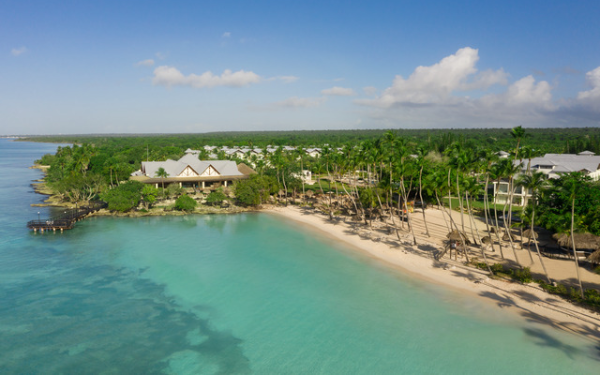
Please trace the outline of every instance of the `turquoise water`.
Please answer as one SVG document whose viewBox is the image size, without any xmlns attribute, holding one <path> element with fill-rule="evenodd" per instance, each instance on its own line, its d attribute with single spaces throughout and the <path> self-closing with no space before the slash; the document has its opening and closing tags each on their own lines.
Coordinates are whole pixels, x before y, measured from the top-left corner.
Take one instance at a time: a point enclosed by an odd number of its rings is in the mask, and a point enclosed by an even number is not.
<svg viewBox="0 0 600 375">
<path fill-rule="evenodd" d="M 43 198 L 30 192 L 30 181 L 40 177 L 40 171 L 27 169 L 31 162 L 57 146 L 0 141 L 0 244 L 0 373 L 232 374 L 237 373 L 283 374 L 499 373 L 596 373 L 600 363 L 596 343 L 525 320 L 486 303 L 399 274 L 324 237 L 267 214 L 138 218 L 91 218 L 77 224 L 75 229 L 63 233 L 32 234 L 25 228 L 26 221 L 49 213 L 29 205 Z"/>
</svg>

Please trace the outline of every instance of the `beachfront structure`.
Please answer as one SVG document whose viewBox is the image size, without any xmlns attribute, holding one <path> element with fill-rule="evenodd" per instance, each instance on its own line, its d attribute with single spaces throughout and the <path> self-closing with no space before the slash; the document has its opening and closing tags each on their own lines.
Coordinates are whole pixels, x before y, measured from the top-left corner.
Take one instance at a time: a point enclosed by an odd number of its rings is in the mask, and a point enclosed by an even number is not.
<svg viewBox="0 0 600 375">
<path fill-rule="evenodd" d="M 233 161 L 225 160 L 211 160 L 207 161 L 198 159 L 198 152 L 193 150 L 188 149 L 183 157 L 179 160 L 153 161 L 142 162 L 141 169 L 133 173 L 130 178 L 147 184 L 153 184 L 157 187 L 164 183 L 166 185 L 175 183 L 181 187 L 208 188 L 231 185 L 234 181 L 246 179 L 255 172 L 249 167 L 243 163 L 237 164 Z M 158 176 L 158 171 L 162 168 L 166 172 L 167 177 L 162 178 Z"/>
<path fill-rule="evenodd" d="M 541 172 L 547 175 L 548 178 L 559 178 L 561 175 L 573 172 L 581 172 L 595 181 L 600 180 L 600 157 L 589 151 L 585 151 L 578 154 L 546 154 L 541 157 L 532 158 L 531 161 L 527 160 L 523 160 L 521 164 L 522 173 L 526 173 L 528 168 L 533 172 Z M 508 201 L 509 191 L 509 182 L 507 181 L 494 182 L 494 194 L 497 203 L 502 204 Z M 523 206 L 531 196 L 531 192 L 515 185 L 513 196 L 513 205 Z M 521 162 L 515 161 L 516 165 Z M 514 176 L 515 179 L 519 176 Z"/>
</svg>

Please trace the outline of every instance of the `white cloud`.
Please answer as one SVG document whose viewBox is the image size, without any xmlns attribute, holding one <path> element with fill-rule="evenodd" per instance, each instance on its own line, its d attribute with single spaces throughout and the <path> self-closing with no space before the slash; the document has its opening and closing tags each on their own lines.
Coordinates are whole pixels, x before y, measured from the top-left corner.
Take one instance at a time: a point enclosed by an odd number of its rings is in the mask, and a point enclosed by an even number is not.
<svg viewBox="0 0 600 375">
<path fill-rule="evenodd" d="M 534 77 L 530 75 L 521 79 L 510 85 L 504 93 L 498 94 L 491 94 L 484 96 L 479 100 L 471 100 L 471 105 L 481 105 L 490 108 L 510 107 L 515 108 L 526 106 L 530 109 L 535 108 L 540 108 L 551 109 L 553 105 L 552 100 L 551 86 L 547 81 L 541 81 L 536 83 Z"/>
<path fill-rule="evenodd" d="M 299 77 L 289 75 L 291 76 L 278 76 L 267 79 L 270 81 L 275 80 L 279 80 L 286 84 L 292 83 L 297 81 L 299 78 Z"/>
<path fill-rule="evenodd" d="M 141 66 L 145 66 L 150 67 L 148 66 L 153 66 L 155 62 L 153 59 L 148 59 L 140 61 L 135 64 L 133 64 L 137 67 Z"/>
<path fill-rule="evenodd" d="M 439 62 L 431 66 L 420 66 L 406 79 L 399 75 L 395 77 L 391 87 L 387 88 L 380 97 L 373 100 L 359 102 L 362 104 L 385 108 L 400 104 L 417 105 L 450 103 L 454 101 L 453 92 L 487 88 L 495 84 L 505 84 L 507 75 L 501 69 L 497 71 L 488 71 L 478 74 L 475 66 L 479 58 L 477 49 L 466 47 L 458 50 L 454 55 L 447 56 Z"/>
<path fill-rule="evenodd" d="M 191 74 L 184 76 L 177 68 L 168 66 L 160 66 L 155 69 L 152 81 L 154 85 L 159 85 L 168 87 L 175 86 L 189 86 L 195 88 L 206 88 L 222 86 L 231 87 L 240 87 L 259 82 L 261 79 L 255 72 L 240 70 L 234 73 L 230 70 L 226 70 L 220 75 L 215 75 L 209 71 L 202 73 L 201 75 Z"/>
<path fill-rule="evenodd" d="M 326 98 L 307 98 L 292 97 L 290 98 L 273 104 L 278 107 L 291 108 L 307 108 L 318 107 L 326 101 Z"/>
<path fill-rule="evenodd" d="M 367 86 L 369 87 L 364 87 L 363 90 L 364 94 L 368 96 L 373 96 L 377 94 L 378 90 L 377 88 L 372 86 Z"/>
<path fill-rule="evenodd" d="M 231 32 L 224 32 L 222 35 L 223 38 L 227 38 L 231 37 Z"/>
<path fill-rule="evenodd" d="M 577 98 L 585 101 L 592 99 L 600 99 L 600 67 L 596 67 L 598 68 L 586 73 L 586 79 L 588 83 L 592 88 L 591 90 L 579 92 Z"/>
<path fill-rule="evenodd" d="M 354 90 L 350 88 L 346 88 L 335 86 L 334 87 L 327 89 L 322 90 L 321 92 L 323 95 L 338 96 L 352 96 L 356 95 L 355 91 Z"/>
<path fill-rule="evenodd" d="M 462 49 L 433 65 L 417 67 L 409 77 L 396 76 L 391 86 L 373 99 L 364 98 L 353 102 L 370 108 L 367 115 L 372 119 L 386 125 L 401 124 L 405 126 L 440 127 L 489 127 L 500 126 L 509 127 L 519 123 L 528 126 L 567 126 L 572 123 L 581 126 L 597 126 L 600 122 L 600 67 L 587 73 L 586 77 L 591 89 L 579 92 L 577 99 L 553 99 L 553 86 L 546 80 L 536 80 L 531 74 L 508 84 L 509 74 L 502 69 L 495 70 L 477 71 L 476 64 L 479 58 L 478 51 L 467 47 Z M 375 92 L 373 87 L 363 89 L 367 96 Z M 494 85 L 509 85 L 504 89 L 499 89 Z"/>
<path fill-rule="evenodd" d="M 157 52 L 156 51 L 155 55 L 158 59 L 163 60 L 168 56 L 165 53 Z"/>
<path fill-rule="evenodd" d="M 11 50 L 11 54 L 16 57 L 21 55 L 27 52 L 29 50 L 25 47 L 23 46 L 19 48 L 14 48 Z"/>
</svg>

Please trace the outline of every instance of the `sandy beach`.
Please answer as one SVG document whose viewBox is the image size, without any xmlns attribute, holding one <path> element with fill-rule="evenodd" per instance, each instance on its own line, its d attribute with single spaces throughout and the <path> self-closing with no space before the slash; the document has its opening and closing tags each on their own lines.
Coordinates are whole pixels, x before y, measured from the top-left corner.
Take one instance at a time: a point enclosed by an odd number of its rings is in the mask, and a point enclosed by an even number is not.
<svg viewBox="0 0 600 375">
<path fill-rule="evenodd" d="M 443 248 L 448 231 L 441 211 L 434 208 L 425 210 L 430 236 L 426 236 L 422 212 L 418 211 L 411 215 L 417 242 L 415 246 L 410 232 L 406 229 L 400 231 L 400 241 L 395 232 L 391 234 L 374 224 L 373 228 L 340 218 L 330 221 L 328 216 L 313 209 L 290 205 L 286 207 L 272 207 L 267 212 L 307 225 L 397 269 L 401 272 L 469 294 L 485 300 L 519 315 L 528 321 L 546 325 L 585 336 L 592 340 L 600 340 L 600 315 L 591 311 L 572 304 L 554 295 L 548 293 L 535 283 L 523 284 L 490 278 L 487 272 L 464 264 L 465 258 L 451 259 L 446 255 L 439 261 L 435 260 L 433 254 Z M 551 280 L 567 285 L 575 285 L 575 266 L 572 260 L 543 258 Z M 530 268 L 535 278 L 543 278 L 543 272 L 534 249 L 531 255 L 517 243 L 517 257 L 522 265 Z M 585 286 L 600 288 L 600 276 L 581 267 L 581 276 Z M 503 262 L 497 249 L 496 253 L 486 252 L 490 264 Z M 506 262 L 514 261 L 514 256 L 510 247 L 506 243 L 503 251 Z M 470 247 L 468 255 L 483 261 L 480 248 Z M 476 219 L 475 224 L 481 236 L 487 235 L 485 223 Z M 465 215 L 465 231 L 470 235 L 471 228 Z M 456 222 L 460 224 L 460 213 L 452 212 Z"/>
</svg>

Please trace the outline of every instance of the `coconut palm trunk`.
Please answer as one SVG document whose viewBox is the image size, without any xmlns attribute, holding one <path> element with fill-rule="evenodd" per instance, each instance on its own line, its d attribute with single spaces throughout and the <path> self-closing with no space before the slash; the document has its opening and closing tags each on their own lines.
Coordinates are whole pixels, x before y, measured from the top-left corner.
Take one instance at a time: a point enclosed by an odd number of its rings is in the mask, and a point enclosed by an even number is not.
<svg viewBox="0 0 600 375">
<path fill-rule="evenodd" d="M 575 210 L 574 212 L 575 204 L 575 197 L 574 195 L 572 199 L 571 222 L 571 236 L 572 246 L 575 263 L 576 269 L 576 273 L 580 290 L 581 298 L 584 299 L 584 291 L 581 280 L 579 268 L 579 264 L 576 250 L 576 246 L 574 236 L 574 218 Z"/>
<path fill-rule="evenodd" d="M 534 239 L 535 246 L 536 250 L 538 256 L 545 275 L 548 283 L 549 285 L 551 282 L 548 272 L 543 261 L 542 255 L 541 255 L 538 244 L 537 240 Z M 531 232 L 535 232 L 534 228 L 535 214 L 535 205 L 532 213 L 531 228 Z"/>
<path fill-rule="evenodd" d="M 422 191 L 422 180 L 423 164 L 420 169 L 419 176 L 419 195 L 420 197 L 422 210 L 424 223 L 425 229 L 425 234 L 427 237 L 431 237 L 430 236 L 427 223 L 425 209 L 425 204 L 423 200 Z"/>
</svg>

